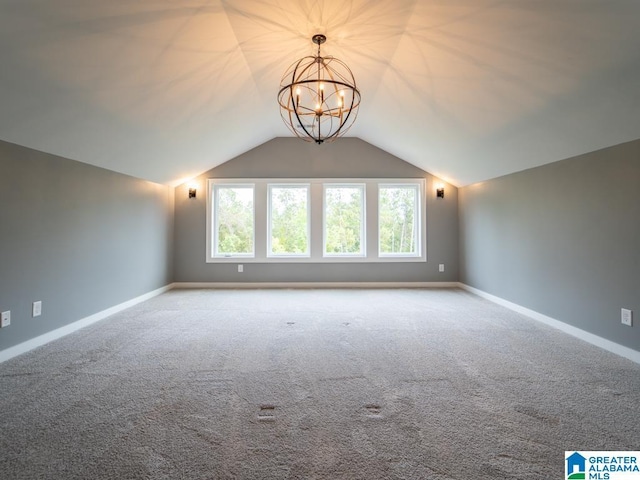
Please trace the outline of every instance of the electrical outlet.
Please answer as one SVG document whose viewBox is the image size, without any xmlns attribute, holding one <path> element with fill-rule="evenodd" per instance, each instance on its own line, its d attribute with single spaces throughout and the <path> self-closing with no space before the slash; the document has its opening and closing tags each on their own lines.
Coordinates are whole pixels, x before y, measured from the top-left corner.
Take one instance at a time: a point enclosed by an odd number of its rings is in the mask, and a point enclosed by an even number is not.
<svg viewBox="0 0 640 480">
<path fill-rule="evenodd" d="M 445 265 L 443 264 L 439 264 L 439 272 L 444 272 L 445 270 Z"/>
<path fill-rule="evenodd" d="M 242 264 L 238 264 L 238 273 L 243 273 L 243 266 Z"/>
<path fill-rule="evenodd" d="M 37 317 L 41 315 L 42 311 L 42 303 L 41 301 L 37 301 L 32 303 L 32 317 Z"/>
<path fill-rule="evenodd" d="M 629 309 L 626 309 L 622 308 L 621 311 L 621 323 L 628 326 L 632 327 L 632 323 L 633 311 Z"/>
<path fill-rule="evenodd" d="M 10 325 L 11 321 L 11 312 L 9 311 L 5 311 L 0 314 L 0 328 L 8 327 Z"/>
</svg>

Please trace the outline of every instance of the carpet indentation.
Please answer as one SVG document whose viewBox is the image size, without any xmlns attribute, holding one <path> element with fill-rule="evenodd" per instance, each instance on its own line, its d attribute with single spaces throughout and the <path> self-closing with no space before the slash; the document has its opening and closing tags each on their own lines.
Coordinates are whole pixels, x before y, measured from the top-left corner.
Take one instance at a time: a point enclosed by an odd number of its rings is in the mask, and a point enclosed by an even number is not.
<svg viewBox="0 0 640 480">
<path fill-rule="evenodd" d="M 529 406 L 523 405 L 518 405 L 513 409 L 517 412 L 532 418 L 538 421 L 546 423 L 550 425 L 556 425 L 561 421 L 557 417 L 543 413 Z"/>
<path fill-rule="evenodd" d="M 369 404 L 364 405 L 365 414 L 369 417 L 380 418 L 382 417 L 382 408 L 380 405 L 373 403 Z"/>
<path fill-rule="evenodd" d="M 259 409 L 258 415 L 258 419 L 262 421 L 272 422 L 275 421 L 275 414 L 276 406 L 272 405 L 262 405 Z"/>
</svg>

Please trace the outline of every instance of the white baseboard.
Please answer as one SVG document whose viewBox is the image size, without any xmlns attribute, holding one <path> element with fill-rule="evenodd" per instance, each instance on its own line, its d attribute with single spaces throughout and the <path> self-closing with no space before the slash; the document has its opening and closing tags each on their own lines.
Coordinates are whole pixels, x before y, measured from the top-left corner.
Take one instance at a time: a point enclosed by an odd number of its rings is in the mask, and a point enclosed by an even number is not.
<svg viewBox="0 0 640 480">
<path fill-rule="evenodd" d="M 67 335 L 112 315 L 170 290 L 174 285 L 170 284 L 127 301 L 59 328 L 7 349 L 0 351 L 0 363 Z"/>
<path fill-rule="evenodd" d="M 640 352 L 621 345 L 509 301 L 459 282 L 256 282 L 252 283 L 228 282 L 175 282 L 102 311 L 7 349 L 0 351 L 0 363 L 26 352 L 67 335 L 121 311 L 173 289 L 206 289 L 266 289 L 289 288 L 293 289 L 316 288 L 454 288 L 458 287 L 533 319 L 558 329 L 575 337 L 640 364 Z"/>
<path fill-rule="evenodd" d="M 530 318 L 560 330 L 582 340 L 613 353 L 626 358 L 640 364 L 640 352 L 616 343 L 593 334 L 558 320 L 488 293 L 462 283 L 458 283 L 458 286 L 463 289 L 509 309 L 522 314 Z"/>
<path fill-rule="evenodd" d="M 364 289 L 383 288 L 455 288 L 459 286 L 458 282 L 254 282 L 250 283 L 236 282 L 177 282 L 173 284 L 173 288 L 184 289 L 313 289 L 354 288 L 360 288 Z"/>
</svg>

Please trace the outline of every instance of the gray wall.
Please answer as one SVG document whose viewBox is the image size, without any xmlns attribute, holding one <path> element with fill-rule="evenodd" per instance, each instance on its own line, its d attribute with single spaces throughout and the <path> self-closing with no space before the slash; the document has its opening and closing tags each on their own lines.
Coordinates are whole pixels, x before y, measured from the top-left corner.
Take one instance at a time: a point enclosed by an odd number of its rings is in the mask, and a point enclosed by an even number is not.
<svg viewBox="0 0 640 480">
<path fill-rule="evenodd" d="M 633 349 L 640 350 L 640 141 L 634 141 L 603 150 L 459 189 L 460 211 L 460 244 L 461 282 Z M 634 327 L 630 328 L 620 323 L 620 311 L 622 307 L 634 310 Z"/>
<path fill-rule="evenodd" d="M 176 229 L 175 280 L 179 282 L 401 282 L 458 281 L 457 188 L 446 184 L 446 199 L 436 199 L 432 176 L 417 168 L 357 138 L 345 138 L 333 143 L 320 145 L 304 142 L 296 138 L 276 138 L 203 174 L 195 180 L 199 188 L 197 199 L 187 199 L 187 185 L 178 186 L 175 193 Z M 426 210 L 427 226 L 427 263 L 374 263 L 364 264 L 350 263 L 262 264 L 250 263 L 244 265 L 245 273 L 238 273 L 235 264 L 205 263 L 206 227 L 206 178 L 397 178 L 418 177 L 427 179 L 427 203 Z M 445 263 L 446 272 L 438 273 L 438 263 Z"/>
<path fill-rule="evenodd" d="M 0 141 L 0 311 L 11 310 L 11 325 L 0 330 L 0 351 L 168 284 L 172 282 L 173 238 L 173 189 L 87 165 Z M 43 302 L 43 316 L 31 318 L 31 303 L 38 300 Z"/>
</svg>

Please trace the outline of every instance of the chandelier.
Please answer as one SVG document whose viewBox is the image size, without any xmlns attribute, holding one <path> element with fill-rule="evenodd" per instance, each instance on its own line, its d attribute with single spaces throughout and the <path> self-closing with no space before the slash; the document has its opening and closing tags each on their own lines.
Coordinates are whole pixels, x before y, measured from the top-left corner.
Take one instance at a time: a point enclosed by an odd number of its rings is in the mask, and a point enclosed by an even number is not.
<svg viewBox="0 0 640 480">
<path fill-rule="evenodd" d="M 360 93 L 356 86 L 355 78 L 347 65 L 337 58 L 320 55 L 320 45 L 326 41 L 326 35 L 317 34 L 312 37 L 312 41 L 318 45 L 317 56 L 305 56 L 292 64 L 282 78 L 278 98 L 282 118 L 292 132 L 300 138 L 320 144 L 326 141 L 331 141 L 345 134 L 353 124 L 357 116 L 361 98 Z"/>
</svg>

